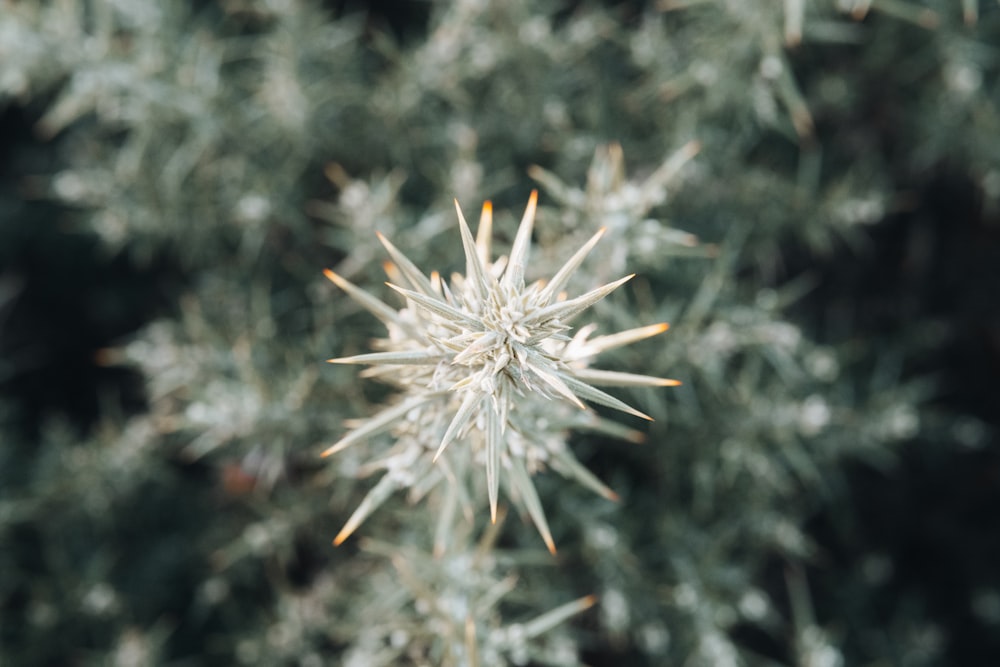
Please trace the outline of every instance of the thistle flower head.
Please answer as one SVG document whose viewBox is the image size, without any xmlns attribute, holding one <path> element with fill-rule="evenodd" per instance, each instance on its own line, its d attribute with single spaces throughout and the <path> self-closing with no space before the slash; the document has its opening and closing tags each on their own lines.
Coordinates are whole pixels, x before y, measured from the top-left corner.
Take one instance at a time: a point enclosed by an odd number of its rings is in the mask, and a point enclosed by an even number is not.
<svg viewBox="0 0 1000 667">
<path fill-rule="evenodd" d="M 484 204 L 475 239 L 456 200 L 460 232 L 465 254 L 466 273 L 453 275 L 449 284 L 436 273 L 427 276 L 383 236 L 378 236 L 393 261 L 385 267 L 392 281 L 386 284 L 406 300 L 406 307 L 397 311 L 328 269 L 324 274 L 384 323 L 389 336 L 377 342 L 378 352 L 328 360 L 333 363 L 371 364 L 365 375 L 384 379 L 400 388 L 403 398 L 358 427 L 324 452 L 327 456 L 378 433 L 393 430 L 399 439 L 391 463 L 385 462 L 386 478 L 408 476 L 394 465 L 403 460 L 412 463 L 420 450 L 434 450 L 429 459 L 436 463 L 458 439 L 484 469 L 491 517 L 495 522 L 502 469 L 509 471 L 512 494 L 522 502 L 551 550 L 555 549 L 529 475 L 539 464 L 553 457 L 554 466 L 608 497 L 616 497 L 573 458 L 560 444 L 568 427 L 605 428 L 605 422 L 590 413 L 584 401 L 600 404 L 646 419 L 651 418 L 594 385 L 665 386 L 679 384 L 675 380 L 589 369 L 589 361 L 602 351 L 666 331 L 666 323 L 590 339 L 591 326 L 570 337 L 571 323 L 577 316 L 632 277 L 627 276 L 570 299 L 561 291 L 604 233 L 600 229 L 548 281 L 524 282 L 538 195 L 532 192 L 508 257 L 492 258 L 492 206 Z M 392 489 L 387 482 L 372 503 L 363 503 L 337 540 L 343 540 Z M 412 475 L 396 486 L 418 486 Z M 566 414 L 565 405 L 574 406 L 581 418 Z M 543 420 L 550 428 L 537 428 Z"/>
</svg>

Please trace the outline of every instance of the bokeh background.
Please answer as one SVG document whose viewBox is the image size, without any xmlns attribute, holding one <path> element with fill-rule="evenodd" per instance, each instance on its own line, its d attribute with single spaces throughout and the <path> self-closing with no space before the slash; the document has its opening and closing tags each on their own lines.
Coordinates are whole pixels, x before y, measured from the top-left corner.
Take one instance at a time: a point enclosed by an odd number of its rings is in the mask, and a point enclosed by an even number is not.
<svg viewBox="0 0 1000 667">
<path fill-rule="evenodd" d="M 654 416 L 639 445 L 595 434 L 569 436 L 577 456 L 623 497 L 615 505 L 551 473 L 536 479 L 560 552 L 551 559 L 526 519 L 508 516 L 497 542 L 498 563 L 519 579 L 483 622 L 514 624 L 587 594 L 598 604 L 559 626 L 536 653 L 507 655 L 507 664 L 907 666 L 1000 664 L 1000 118 L 1000 5 L 992 0 L 728 0 L 595 1 L 0 0 L 0 666 L 443 664 L 443 659 L 407 647 L 437 631 L 425 617 L 428 597 L 446 599 L 448 574 L 417 592 L 392 560 L 418 562 L 433 523 L 434 503 L 393 498 L 342 548 L 329 542 L 372 483 L 358 475 L 365 447 L 322 462 L 317 454 L 344 433 L 344 420 L 369 415 L 387 398 L 385 389 L 323 359 L 364 351 L 380 328 L 320 275 L 327 266 L 385 298 L 378 229 L 422 267 L 448 273 L 464 266 L 451 201 L 457 197 L 470 217 L 484 199 L 495 201 L 499 248 L 507 247 L 530 189 L 540 189 L 535 278 L 603 225 L 610 230 L 581 277 L 581 290 L 634 271 L 638 277 L 595 311 L 602 332 L 670 320 L 670 333 L 608 357 L 605 367 L 681 378 L 680 388 L 620 394 Z"/>
</svg>

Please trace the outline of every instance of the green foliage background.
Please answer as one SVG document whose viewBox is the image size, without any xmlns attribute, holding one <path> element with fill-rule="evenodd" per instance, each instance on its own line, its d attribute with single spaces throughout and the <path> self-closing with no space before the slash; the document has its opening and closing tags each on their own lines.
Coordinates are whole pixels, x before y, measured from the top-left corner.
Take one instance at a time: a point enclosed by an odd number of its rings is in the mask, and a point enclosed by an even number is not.
<svg viewBox="0 0 1000 667">
<path fill-rule="evenodd" d="M 0 665 L 301 665 L 446 664 L 426 609 L 494 579 L 463 579 L 454 565 L 428 555 L 436 506 L 395 497 L 337 550 L 328 543 L 372 483 L 357 476 L 364 445 L 322 462 L 316 455 L 344 433 L 343 420 L 373 414 L 386 392 L 323 359 L 365 351 L 377 324 L 321 277 L 328 266 L 386 298 L 377 229 L 425 269 L 460 270 L 462 254 L 451 202 L 456 196 L 469 214 L 486 198 L 495 201 L 499 244 L 509 243 L 529 190 L 540 188 L 535 277 L 544 276 L 601 225 L 610 228 L 579 289 L 635 271 L 639 276 L 597 310 L 602 332 L 670 320 L 671 332 L 607 358 L 605 367 L 680 378 L 683 387 L 622 395 L 655 417 L 642 445 L 589 434 L 569 439 L 576 455 L 623 497 L 616 505 L 549 473 L 536 479 L 560 553 L 551 559 L 526 519 L 507 516 L 485 576 L 518 583 L 479 616 L 484 628 L 509 628 L 582 596 L 597 594 L 598 604 L 505 656 L 505 664 L 672 665 L 989 665 L 1000 659 L 1000 456 L 997 451 L 1000 357 L 1000 6 L 991 0 L 666 0 L 658 2 L 311 2 L 304 0 L 0 0 Z M 484 514 L 467 526 L 476 539 L 489 523 Z"/>
</svg>

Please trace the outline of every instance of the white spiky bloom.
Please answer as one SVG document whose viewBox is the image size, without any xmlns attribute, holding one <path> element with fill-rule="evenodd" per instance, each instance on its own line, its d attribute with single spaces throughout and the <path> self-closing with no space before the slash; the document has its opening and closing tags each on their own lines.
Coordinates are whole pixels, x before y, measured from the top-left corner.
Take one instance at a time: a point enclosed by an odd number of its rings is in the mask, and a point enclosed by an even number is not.
<svg viewBox="0 0 1000 667">
<path fill-rule="evenodd" d="M 456 200 L 456 206 L 466 262 L 466 274 L 453 274 L 450 286 L 435 272 L 428 277 L 382 235 L 378 236 L 392 259 L 386 271 L 395 282 L 386 284 L 406 299 L 406 307 L 397 311 L 328 269 L 324 274 L 388 327 L 388 337 L 377 342 L 378 352 L 328 360 L 333 363 L 370 364 L 366 376 L 380 378 L 395 385 L 404 393 L 399 400 L 357 427 L 323 453 L 325 457 L 382 432 L 392 431 L 397 443 L 390 453 L 370 466 L 387 472 L 362 503 L 334 542 L 339 545 L 394 489 L 409 487 L 418 496 L 439 479 L 432 463 L 444 466 L 453 482 L 461 465 L 441 457 L 457 439 L 462 441 L 463 455 L 484 466 L 491 517 L 495 522 L 502 468 L 510 474 L 510 489 L 527 510 L 551 552 L 555 548 L 529 474 L 546 463 L 610 498 L 617 497 L 571 456 L 563 441 L 567 428 L 579 427 L 614 432 L 614 427 L 592 413 L 582 401 L 600 404 L 646 419 L 651 418 L 595 386 L 669 386 L 680 384 L 675 380 L 588 368 L 598 353 L 666 331 L 668 324 L 662 323 L 590 339 L 594 326 L 586 326 L 569 337 L 571 320 L 630 279 L 629 275 L 569 300 L 560 292 L 604 233 L 600 230 L 547 281 L 524 282 L 538 193 L 532 192 L 508 258 L 491 259 L 492 206 L 485 202 L 475 240 Z M 578 418 L 566 412 L 567 405 L 575 406 Z"/>
</svg>

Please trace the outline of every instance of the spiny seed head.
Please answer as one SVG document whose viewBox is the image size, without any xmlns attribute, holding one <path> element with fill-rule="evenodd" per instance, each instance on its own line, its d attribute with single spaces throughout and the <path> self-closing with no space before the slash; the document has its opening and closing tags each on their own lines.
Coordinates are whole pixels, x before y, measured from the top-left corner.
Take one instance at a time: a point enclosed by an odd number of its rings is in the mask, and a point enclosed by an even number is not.
<svg viewBox="0 0 1000 667">
<path fill-rule="evenodd" d="M 370 364 L 366 375 L 384 379 L 399 387 L 404 397 L 352 431 L 323 453 L 327 456 L 384 431 L 396 431 L 399 447 L 433 449 L 432 461 L 437 461 L 455 440 L 466 440 L 474 459 L 484 465 L 491 517 L 496 518 L 500 468 L 510 471 L 510 487 L 525 506 L 551 551 L 554 547 L 530 477 L 540 459 L 559 458 L 559 469 L 610 498 L 615 495 L 574 460 L 565 447 L 552 444 L 551 433 L 536 433 L 540 411 L 556 417 L 550 421 L 561 442 L 567 428 L 604 421 L 591 414 L 583 400 L 611 407 L 645 419 L 651 418 L 594 386 L 668 386 L 678 381 L 626 373 L 593 370 L 586 367 L 598 353 L 665 331 L 665 323 L 587 340 L 591 326 L 569 336 L 572 320 L 632 277 L 627 276 L 568 300 L 561 292 L 605 231 L 601 229 L 548 280 L 525 284 L 525 277 L 538 194 L 533 190 L 508 257 L 491 258 L 492 205 L 488 202 L 483 206 L 478 235 L 474 238 L 456 200 L 456 206 L 467 272 L 453 275 L 449 285 L 435 273 L 427 277 L 383 235 L 378 236 L 393 262 L 387 268 L 390 288 L 406 299 L 406 306 L 398 311 L 328 269 L 326 276 L 387 326 L 388 336 L 376 343 L 378 352 L 328 360 L 333 363 Z M 412 418 L 411 410 L 424 412 L 426 431 L 418 434 L 400 423 Z M 352 531 L 375 507 L 366 500 L 348 523 Z M 564 414 L 553 399 L 586 412 L 583 421 Z M 381 484 L 372 491 L 387 497 L 387 487 Z M 348 536 L 342 531 L 338 543 Z"/>
</svg>

